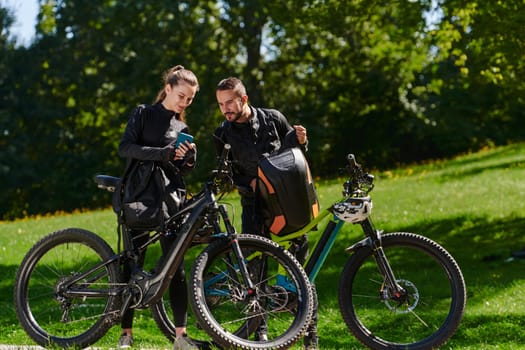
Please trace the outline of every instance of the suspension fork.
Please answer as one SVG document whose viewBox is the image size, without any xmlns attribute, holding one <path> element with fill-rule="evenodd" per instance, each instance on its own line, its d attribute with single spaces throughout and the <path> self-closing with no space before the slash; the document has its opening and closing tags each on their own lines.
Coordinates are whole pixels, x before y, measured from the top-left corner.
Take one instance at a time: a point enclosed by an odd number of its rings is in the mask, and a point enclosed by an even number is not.
<svg viewBox="0 0 525 350">
<path fill-rule="evenodd" d="M 225 207 L 222 203 L 219 207 L 219 211 L 223 220 L 235 256 L 237 260 L 237 264 L 240 271 L 245 284 L 248 288 L 248 295 L 254 294 L 255 286 L 249 276 L 249 272 L 245 263 L 244 257 L 237 239 L 238 235 L 230 220 Z"/>
<path fill-rule="evenodd" d="M 397 281 L 393 271 L 384 252 L 381 237 L 382 231 L 375 229 L 370 217 L 360 223 L 364 232 L 367 237 L 367 244 L 373 251 L 373 255 L 379 269 L 385 280 L 385 284 L 391 288 L 395 297 L 399 297 L 405 293 L 405 289 L 400 286 L 396 281 Z"/>
</svg>

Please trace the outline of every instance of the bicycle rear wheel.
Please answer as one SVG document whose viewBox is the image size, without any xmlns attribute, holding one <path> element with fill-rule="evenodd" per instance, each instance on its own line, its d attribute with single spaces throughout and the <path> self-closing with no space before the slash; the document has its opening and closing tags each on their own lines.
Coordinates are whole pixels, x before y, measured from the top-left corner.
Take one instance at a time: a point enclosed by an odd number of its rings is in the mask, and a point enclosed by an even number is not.
<svg viewBox="0 0 525 350">
<path fill-rule="evenodd" d="M 49 234 L 34 245 L 24 258 L 17 272 L 14 291 L 14 301 L 17 317 L 28 335 L 38 344 L 44 346 L 74 347 L 83 348 L 93 344 L 105 334 L 115 320 L 119 302 L 117 297 L 109 293 L 110 286 L 118 283 L 119 271 L 117 262 L 105 264 L 114 254 L 112 249 L 102 238 L 91 232 L 74 228 L 70 228 Z"/>
<path fill-rule="evenodd" d="M 382 236 L 382 246 L 399 285 L 406 289 L 406 295 L 396 295 L 387 289 L 380 274 L 371 247 L 358 248 L 346 264 L 339 286 L 339 303 L 343 318 L 351 332 L 365 345 L 373 349 L 430 349 L 437 348 L 448 340 L 454 333 L 458 327 L 463 315 L 466 301 L 466 291 L 464 279 L 459 267 L 451 255 L 437 243 L 425 237 L 411 233 L 398 232 Z"/>
<path fill-rule="evenodd" d="M 244 282 L 230 242 L 226 240 L 218 240 L 209 245 L 197 258 L 191 272 L 190 281 L 190 303 L 194 313 L 200 324 L 214 339 L 217 343 L 226 348 L 275 349 L 284 349 L 293 345 L 305 332 L 311 317 L 314 303 L 312 289 L 306 274 L 295 258 L 287 251 L 270 240 L 256 235 L 238 235 L 238 242 L 243 254 L 250 277 L 255 286 L 251 290 Z M 262 323 L 266 324 L 267 341 L 249 338 Z"/>
</svg>

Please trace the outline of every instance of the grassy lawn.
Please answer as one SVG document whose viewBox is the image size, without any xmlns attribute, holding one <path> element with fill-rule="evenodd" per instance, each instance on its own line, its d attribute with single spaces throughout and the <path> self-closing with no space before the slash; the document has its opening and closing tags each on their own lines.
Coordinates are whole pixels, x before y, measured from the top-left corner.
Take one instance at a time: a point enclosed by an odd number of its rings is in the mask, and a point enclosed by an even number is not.
<svg viewBox="0 0 525 350">
<path fill-rule="evenodd" d="M 422 234 L 442 244 L 456 259 L 464 273 L 468 292 L 466 313 L 459 330 L 442 349 L 523 349 L 525 345 L 525 260 L 510 259 L 511 252 L 525 247 L 525 143 L 487 150 L 444 161 L 402 168 L 376 174 L 376 186 L 372 194 L 374 202 L 373 218 L 377 227 L 389 231 L 406 231 Z M 18 323 L 13 307 L 13 280 L 18 266 L 24 255 L 35 242 L 48 233 L 65 227 L 80 227 L 98 233 L 115 248 L 117 239 L 114 213 L 108 210 L 34 218 L 0 223 L 0 267 L 3 272 L 0 281 L 0 310 L 0 344 L 34 344 L 25 334 Z M 358 226 L 347 225 L 343 231 L 317 280 L 320 308 L 319 332 L 321 349 L 362 349 L 360 345 L 349 333 L 339 313 L 337 301 L 338 280 L 347 256 L 344 249 L 362 237 Z M 136 313 L 135 332 L 136 348 L 172 348 L 170 344 L 156 328 L 148 309 Z M 326 207 L 339 197 L 344 179 L 317 180 L 321 206 Z M 119 334 L 119 327 L 114 327 L 94 346 L 105 348 L 115 347 Z M 240 210 L 236 203 L 233 208 L 236 226 L 240 223 Z M 190 334 L 198 332 L 191 317 Z M 226 200 L 237 203 L 238 198 L 232 194 Z M 159 251 L 152 250 L 149 254 L 150 261 Z M 187 260 L 188 266 L 196 252 L 191 252 Z"/>
</svg>

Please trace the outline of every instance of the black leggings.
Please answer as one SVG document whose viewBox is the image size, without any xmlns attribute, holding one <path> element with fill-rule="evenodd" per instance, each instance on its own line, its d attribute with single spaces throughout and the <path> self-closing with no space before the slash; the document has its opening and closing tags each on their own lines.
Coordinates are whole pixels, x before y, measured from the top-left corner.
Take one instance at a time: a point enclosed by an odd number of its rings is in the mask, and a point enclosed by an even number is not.
<svg viewBox="0 0 525 350">
<path fill-rule="evenodd" d="M 188 306 L 187 289 L 187 284 L 185 276 L 184 262 L 183 260 L 170 282 L 169 293 L 169 298 L 171 307 L 173 314 L 175 327 L 186 327 L 187 323 L 187 310 Z M 132 328 L 133 323 L 134 309 L 129 309 L 122 315 L 121 324 L 121 328 Z M 167 254 L 176 236 L 163 236 L 160 241 L 163 254 Z M 147 241 L 150 236 L 146 234 L 140 236 L 144 232 L 136 232 L 132 231 L 131 234 L 135 246 L 139 246 Z M 131 275 L 132 264 L 124 266 L 124 279 L 128 281 Z M 145 258 L 146 250 L 139 257 L 137 264 L 141 267 L 143 267 Z"/>
</svg>

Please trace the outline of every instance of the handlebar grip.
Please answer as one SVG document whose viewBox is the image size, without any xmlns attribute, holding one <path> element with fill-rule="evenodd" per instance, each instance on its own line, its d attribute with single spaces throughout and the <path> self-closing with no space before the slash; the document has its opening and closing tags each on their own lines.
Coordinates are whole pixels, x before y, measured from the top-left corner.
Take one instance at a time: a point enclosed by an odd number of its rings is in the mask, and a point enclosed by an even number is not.
<svg viewBox="0 0 525 350">
<path fill-rule="evenodd" d="M 231 149 L 231 145 L 227 143 L 223 147 L 220 159 L 222 163 L 223 162 L 226 161 L 228 157 L 229 153 Z"/>
<path fill-rule="evenodd" d="M 352 154 L 348 154 L 347 157 L 347 159 L 351 167 L 353 168 L 357 167 L 357 163 L 354 155 Z"/>
<path fill-rule="evenodd" d="M 218 160 L 218 166 L 216 170 L 215 171 L 215 181 L 216 181 L 223 178 L 228 175 L 230 171 L 230 167 L 228 159 L 229 153 L 231 149 L 231 145 L 226 143 L 223 148 L 221 152 L 220 158 Z"/>
</svg>

